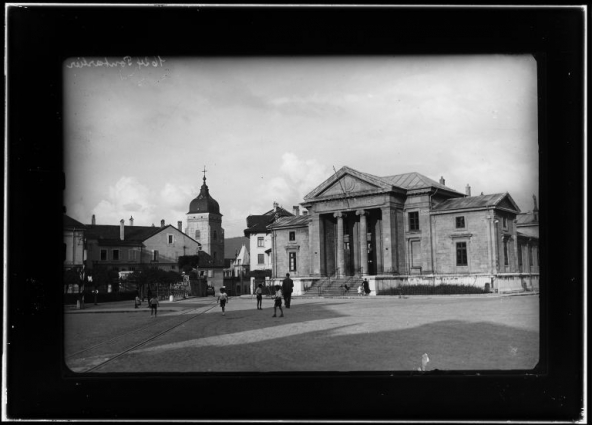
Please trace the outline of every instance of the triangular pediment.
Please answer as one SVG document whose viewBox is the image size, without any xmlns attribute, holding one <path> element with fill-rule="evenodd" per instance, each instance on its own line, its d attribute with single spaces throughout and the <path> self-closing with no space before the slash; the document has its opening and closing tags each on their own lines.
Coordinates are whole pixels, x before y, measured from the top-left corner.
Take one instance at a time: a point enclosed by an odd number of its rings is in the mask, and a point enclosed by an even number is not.
<svg viewBox="0 0 592 425">
<path fill-rule="evenodd" d="M 366 191 L 371 190 L 379 189 L 379 187 L 375 185 L 354 176 L 348 174 L 343 176 L 338 180 L 317 195 L 320 196 L 345 195 L 353 194 L 353 193 Z"/>
<path fill-rule="evenodd" d="M 318 198 L 332 197 L 337 196 L 351 196 L 360 193 L 387 191 L 392 190 L 394 186 L 377 177 L 366 173 L 362 173 L 348 167 L 343 167 L 320 185 L 303 198 L 308 201 Z"/>
</svg>

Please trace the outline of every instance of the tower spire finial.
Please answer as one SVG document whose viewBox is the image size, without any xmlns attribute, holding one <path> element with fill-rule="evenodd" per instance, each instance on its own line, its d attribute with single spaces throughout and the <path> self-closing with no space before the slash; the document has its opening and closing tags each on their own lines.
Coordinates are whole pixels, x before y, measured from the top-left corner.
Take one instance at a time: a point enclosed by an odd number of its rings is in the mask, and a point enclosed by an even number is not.
<svg viewBox="0 0 592 425">
<path fill-rule="evenodd" d="M 203 180 L 205 184 L 206 179 L 205 174 L 207 170 L 206 169 L 205 165 L 204 164 L 204 169 L 203 171 L 204 175 Z"/>
</svg>

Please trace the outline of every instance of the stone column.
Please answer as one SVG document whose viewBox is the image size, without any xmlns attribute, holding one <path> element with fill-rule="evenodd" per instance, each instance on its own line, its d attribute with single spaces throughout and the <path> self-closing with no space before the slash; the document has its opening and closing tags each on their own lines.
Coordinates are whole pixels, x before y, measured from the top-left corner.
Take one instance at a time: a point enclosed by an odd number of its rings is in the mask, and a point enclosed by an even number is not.
<svg viewBox="0 0 592 425">
<path fill-rule="evenodd" d="M 340 277 L 344 275 L 345 262 L 344 261 L 344 241 L 343 220 L 343 216 L 345 215 L 338 211 L 337 213 L 334 213 L 334 217 L 337 218 L 337 245 L 336 249 L 337 253 L 337 266 L 338 270 L 337 272 L 337 276 Z"/>
<path fill-rule="evenodd" d="M 365 275 L 368 273 L 368 259 L 367 236 L 367 230 L 366 217 L 367 213 L 363 210 L 356 211 L 356 215 L 360 216 L 360 225 L 359 230 L 360 246 L 361 262 L 360 266 L 362 270 L 362 274 Z"/>
</svg>

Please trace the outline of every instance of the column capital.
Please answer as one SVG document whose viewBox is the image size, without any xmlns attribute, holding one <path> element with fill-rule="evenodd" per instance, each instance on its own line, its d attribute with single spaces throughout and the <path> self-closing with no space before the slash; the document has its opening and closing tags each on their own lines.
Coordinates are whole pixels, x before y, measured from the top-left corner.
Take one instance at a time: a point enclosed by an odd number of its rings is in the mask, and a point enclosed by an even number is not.
<svg viewBox="0 0 592 425">
<path fill-rule="evenodd" d="M 365 210 L 361 209 L 356 211 L 356 215 L 361 216 L 367 215 L 367 212 Z"/>
<path fill-rule="evenodd" d="M 342 212 L 336 212 L 332 215 L 336 218 L 341 218 L 345 217 L 346 214 Z"/>
</svg>

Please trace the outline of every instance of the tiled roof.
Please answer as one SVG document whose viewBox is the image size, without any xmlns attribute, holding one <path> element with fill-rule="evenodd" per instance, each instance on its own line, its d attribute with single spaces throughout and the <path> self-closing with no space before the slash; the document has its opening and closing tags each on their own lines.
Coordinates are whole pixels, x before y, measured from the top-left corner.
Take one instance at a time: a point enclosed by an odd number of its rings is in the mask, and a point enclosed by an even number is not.
<svg viewBox="0 0 592 425">
<path fill-rule="evenodd" d="M 505 203 L 507 204 L 503 206 L 519 213 L 519 210 L 511 198 L 508 193 L 497 193 L 499 194 L 484 195 L 461 198 L 449 199 L 437 205 L 433 209 L 433 211 L 441 211 L 461 209 L 471 209 L 488 207 L 499 206 L 504 199 L 508 198 L 510 202 Z"/>
<path fill-rule="evenodd" d="M 203 251 L 198 251 L 198 255 L 199 259 L 198 266 L 200 268 L 224 268 L 224 259 L 215 259 L 207 253 Z"/>
<path fill-rule="evenodd" d="M 248 251 L 249 243 L 249 239 L 243 236 L 238 237 L 228 238 L 224 239 L 224 258 L 235 259 L 236 255 L 241 249 L 244 244 Z"/>
<path fill-rule="evenodd" d="M 431 179 L 417 172 L 408 173 L 384 177 L 380 177 L 384 180 L 395 186 L 409 190 L 434 187 L 450 191 L 460 193 L 453 189 Z"/>
<path fill-rule="evenodd" d="M 68 228 L 69 230 L 70 228 L 83 229 L 87 227 L 83 224 L 65 214 L 63 216 L 63 225 L 64 229 Z"/>
<path fill-rule="evenodd" d="M 244 230 L 245 236 L 247 236 L 252 233 L 265 233 L 267 230 L 267 226 L 275 221 L 276 213 L 274 209 L 273 209 L 262 215 L 251 215 L 247 217 L 247 229 Z M 283 208 L 278 206 L 277 211 L 277 216 L 282 217 L 293 217 L 294 215 Z"/>
<path fill-rule="evenodd" d="M 179 230 L 170 224 L 164 227 L 142 226 L 124 226 L 124 240 L 120 240 L 120 226 L 114 225 L 86 225 L 86 233 L 87 239 L 92 240 L 94 239 L 98 241 L 99 245 L 132 246 L 142 244 L 145 240 L 158 233 L 168 228 Z"/>
<path fill-rule="evenodd" d="M 524 213 L 517 215 L 516 220 L 517 218 L 517 224 L 518 226 L 531 225 L 537 225 L 539 224 L 538 220 L 535 220 L 535 217 L 533 212 L 526 212 L 528 213 Z"/>
<path fill-rule="evenodd" d="M 281 218 L 275 222 L 270 224 L 268 227 L 270 229 L 285 227 L 302 226 L 307 226 L 311 219 L 311 217 L 307 215 L 299 215 L 301 216 L 285 217 Z"/>
<path fill-rule="evenodd" d="M 525 228 L 520 228 L 518 232 L 517 230 L 517 235 L 520 237 L 535 238 L 539 238 L 539 232 L 538 228 L 534 227 L 527 227 Z"/>
</svg>

